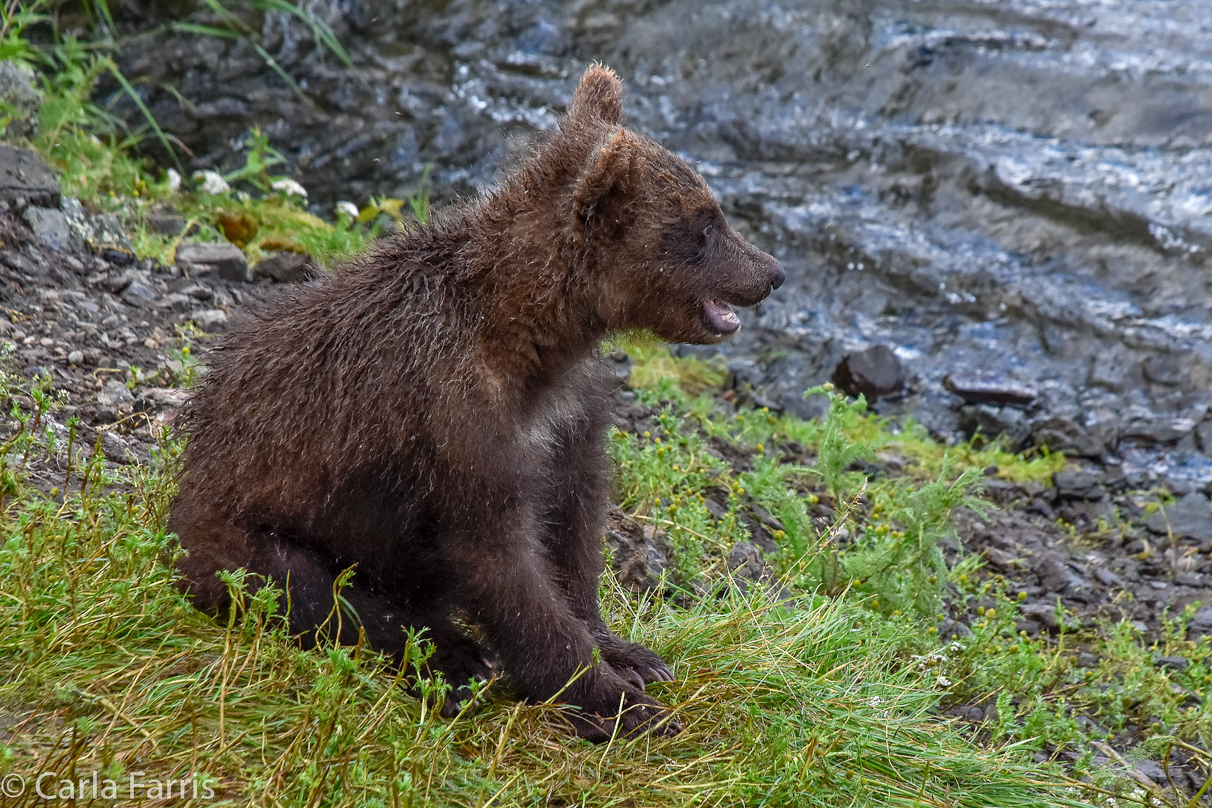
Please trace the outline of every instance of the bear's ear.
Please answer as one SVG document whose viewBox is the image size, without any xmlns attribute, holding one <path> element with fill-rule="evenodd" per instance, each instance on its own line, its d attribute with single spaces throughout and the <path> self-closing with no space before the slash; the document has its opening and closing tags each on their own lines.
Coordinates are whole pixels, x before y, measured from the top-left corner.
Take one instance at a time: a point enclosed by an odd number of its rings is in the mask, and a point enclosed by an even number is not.
<svg viewBox="0 0 1212 808">
<path fill-rule="evenodd" d="M 611 125 L 620 123 L 622 111 L 622 85 L 615 73 L 609 68 L 599 63 L 595 63 L 586 70 L 573 94 L 568 117 L 571 122 L 576 123 L 596 119 Z"/>
<path fill-rule="evenodd" d="M 634 189 L 637 151 L 631 137 L 624 131 L 618 131 L 610 141 L 592 151 L 586 165 L 577 180 L 573 194 L 574 212 L 578 221 L 586 225 L 592 220 L 608 220 L 612 226 L 618 223 L 615 209 Z"/>
</svg>

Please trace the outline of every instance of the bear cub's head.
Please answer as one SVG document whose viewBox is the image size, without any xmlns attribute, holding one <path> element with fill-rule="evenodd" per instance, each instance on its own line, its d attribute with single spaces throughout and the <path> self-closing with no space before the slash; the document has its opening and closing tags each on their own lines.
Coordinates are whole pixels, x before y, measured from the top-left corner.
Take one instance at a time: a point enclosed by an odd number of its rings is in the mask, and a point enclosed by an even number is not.
<svg viewBox="0 0 1212 808">
<path fill-rule="evenodd" d="M 600 268 L 599 311 L 611 329 L 649 329 L 667 341 L 706 344 L 718 342 L 741 328 L 732 306 L 755 306 L 783 283 L 786 274 L 778 261 L 750 244 L 728 224 L 704 180 L 682 160 L 650 139 L 620 127 L 622 87 L 613 71 L 596 64 L 585 71 L 560 130 L 573 142 L 592 144 L 587 153 L 575 155 L 581 161 L 573 192 L 572 228 L 574 240 L 594 256 Z"/>
</svg>

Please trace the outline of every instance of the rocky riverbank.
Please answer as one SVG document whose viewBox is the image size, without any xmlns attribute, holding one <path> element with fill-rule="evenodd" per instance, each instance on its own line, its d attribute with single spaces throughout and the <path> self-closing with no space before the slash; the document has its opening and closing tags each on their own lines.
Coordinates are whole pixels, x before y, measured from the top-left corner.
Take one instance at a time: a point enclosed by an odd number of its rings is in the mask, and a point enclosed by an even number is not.
<svg viewBox="0 0 1212 808">
<path fill-rule="evenodd" d="M 336 200 L 408 192 L 430 164 L 440 197 L 490 184 L 515 152 L 510 140 L 552 127 L 584 62 L 602 58 L 626 78 L 628 122 L 697 161 L 732 217 L 788 268 L 789 282 L 722 351 L 735 375 L 774 408 L 813 416 L 800 391 L 831 378 L 847 356 L 882 345 L 896 361 L 881 411 L 912 416 L 945 441 L 1003 434 L 1020 447 L 1043 446 L 1089 459 L 1133 488 L 1206 493 L 1212 477 L 1208 445 L 1212 336 L 1206 257 L 1212 242 L 1212 200 L 1202 179 L 1211 163 L 1206 123 L 1212 119 L 1211 13 L 1205 3 L 1144 0 L 1113 4 L 1024 0 L 981 5 L 815 0 L 777 6 L 755 2 L 460 2 L 436 7 L 381 0 L 328 0 L 308 5 L 344 45 L 354 66 L 342 65 L 299 17 L 277 12 L 248 16 L 247 28 L 296 84 L 288 86 L 247 39 L 203 38 L 170 23 L 199 4 L 178 4 L 170 15 L 139 3 L 125 4 L 123 34 L 139 37 L 121 58 L 128 75 L 146 78 L 145 99 L 161 124 L 195 151 L 195 167 L 237 166 L 243 158 L 230 147 L 250 125 L 262 125 L 325 210 Z M 945 385 L 947 376 L 970 380 L 967 395 Z M 1030 391 L 1006 404 L 1004 390 Z"/>
<path fill-rule="evenodd" d="M 0 306 L 0 336 L 11 343 L 9 363 L 26 379 L 48 378 L 61 406 L 45 416 L 45 427 L 57 436 L 57 453 L 31 470 L 39 489 L 61 497 L 69 450 L 81 461 L 98 445 L 110 468 L 149 461 L 197 375 L 204 372 L 206 350 L 232 319 L 271 294 L 275 283 L 303 282 L 308 271 L 305 259 L 281 255 L 249 269 L 242 252 L 229 244 L 180 243 L 171 264 L 134 257 L 120 223 L 60 195 L 54 175 L 31 153 L 0 145 L 0 172 L 8 179 L 0 192 Z M 1173 636 L 1173 622 L 1180 614 L 1191 656 L 1157 653 L 1156 666 L 1198 674 L 1208 666 L 1205 638 L 1212 637 L 1212 504 L 1198 490 L 1167 500 L 1139 487 L 1118 465 L 1075 457 L 1062 471 L 1041 482 L 1017 483 L 996 467 L 986 469 L 987 499 L 1001 508 L 983 518 L 965 509 L 956 516 L 957 538 L 943 541 L 949 562 L 976 555 L 983 561 L 970 586 L 951 591 L 935 628 L 942 642 L 980 642 L 992 613 L 1013 603 L 1012 633 L 1044 647 L 1061 647 L 1072 677 L 1104 676 L 1100 634 L 1121 619 L 1145 643 L 1164 644 Z M 656 523 L 615 508 L 607 537 L 616 575 L 634 591 L 650 591 L 675 565 L 669 534 Z M 758 501 L 742 499 L 742 538 L 725 551 L 715 575 L 770 583 L 776 579 L 783 523 Z M 816 450 L 783 439 L 757 450 L 740 439 L 714 436 L 708 451 L 739 477 L 771 457 L 789 465 L 815 466 Z M 870 501 L 838 502 L 819 486 L 804 490 L 819 533 L 834 537 L 841 551 L 862 541 L 861 529 L 836 530 L 841 516 L 855 525 L 876 523 Z M 658 408 L 624 385 L 616 392 L 616 426 L 626 434 L 647 436 L 665 428 Z M 727 414 L 763 406 L 765 393 L 734 363 L 712 406 Z M 1131 749 L 1158 731 L 1153 715 L 1135 715 L 1120 726 L 1100 727 L 1092 717 L 1087 731 L 1108 737 L 1109 748 Z M 904 477 L 913 460 L 891 448 L 854 467 L 875 484 Z M 851 385 L 887 384 L 888 357 L 877 352 L 849 361 L 842 379 Z M 956 698 L 947 711 L 979 727 L 996 720 L 996 698 Z M 1198 790 L 1204 776 L 1189 754 L 1169 758 L 1170 773 L 1184 789 Z M 704 491 L 706 508 L 724 531 L 736 493 L 710 487 Z M 1175 698 L 1205 711 L 1206 690 L 1176 685 Z M 1137 773 L 1163 785 L 1159 764 L 1146 761 Z M 986 384 L 973 395 L 1015 396 L 1017 390 Z M 961 395 L 976 383 L 959 377 L 949 383 Z M 694 584 L 707 597 L 716 584 L 709 578 Z M 1074 762 L 1088 752 L 1069 748 L 1059 753 Z M 620 378 L 627 379 L 628 361 L 619 354 Z M 28 410 L 33 402 L 19 394 L 15 404 Z"/>
</svg>

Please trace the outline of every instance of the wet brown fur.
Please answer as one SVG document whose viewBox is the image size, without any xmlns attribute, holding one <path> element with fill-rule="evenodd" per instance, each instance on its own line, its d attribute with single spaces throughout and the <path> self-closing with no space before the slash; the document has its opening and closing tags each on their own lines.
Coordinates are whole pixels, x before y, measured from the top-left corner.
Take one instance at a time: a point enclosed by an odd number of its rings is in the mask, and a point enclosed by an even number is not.
<svg viewBox="0 0 1212 808">
<path fill-rule="evenodd" d="M 333 607 L 333 576 L 354 565 L 354 584 L 344 593 L 374 648 L 399 655 L 408 626 L 425 627 L 437 650 L 429 663 L 457 687 L 449 707 L 466 697 L 468 679 L 488 676 L 493 654 L 526 697 L 546 700 L 587 669 L 561 696 L 580 735 L 601 741 L 623 705 L 622 730 L 674 725 L 642 684 L 672 676 L 653 651 L 617 638 L 601 621 L 597 593 L 602 564 L 601 535 L 608 472 L 603 443 L 608 407 L 596 345 L 610 331 L 645 327 L 670 340 L 703 343 L 719 340 L 701 313 L 706 298 L 753 306 L 782 281 L 778 264 L 728 227 L 704 182 L 685 163 L 647 138 L 620 128 L 621 86 L 611 70 L 594 65 L 576 89 L 568 116 L 528 162 L 493 193 L 445 212 L 424 228 L 391 238 L 351 265 L 263 310 L 212 354 L 210 374 L 187 410 L 184 473 L 168 524 L 189 554 L 180 563 L 184 584 L 200 608 L 220 611 L 229 597 L 216 572 L 243 568 L 289 587 L 290 627 L 308 637 Z M 450 619 L 457 611 L 481 626 L 491 652 L 465 635 Z"/>
</svg>

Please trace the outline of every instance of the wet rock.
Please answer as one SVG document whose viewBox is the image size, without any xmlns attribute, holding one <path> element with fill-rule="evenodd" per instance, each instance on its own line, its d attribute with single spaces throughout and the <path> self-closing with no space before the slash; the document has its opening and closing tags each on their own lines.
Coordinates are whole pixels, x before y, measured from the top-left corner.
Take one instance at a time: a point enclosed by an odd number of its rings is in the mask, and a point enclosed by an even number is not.
<svg viewBox="0 0 1212 808">
<path fill-rule="evenodd" d="M 617 348 L 608 355 L 609 362 L 607 366 L 611 374 L 617 381 L 620 386 L 625 386 L 629 383 L 631 371 L 634 363 L 630 356 L 622 349 Z"/>
<path fill-rule="evenodd" d="M 1188 625 L 1205 631 L 1212 631 L 1212 606 L 1204 606 L 1197 610 L 1190 620 Z"/>
<path fill-rule="evenodd" d="M 1188 586 L 1197 588 L 1204 586 L 1204 576 L 1197 573 L 1184 571 L 1175 574 L 1175 583 L 1184 586 Z"/>
<path fill-rule="evenodd" d="M 231 243 L 192 243 L 179 246 L 176 252 L 176 263 L 188 274 L 195 277 L 213 275 L 224 281 L 235 283 L 247 281 L 248 268 L 246 259 L 242 251 Z"/>
<path fill-rule="evenodd" d="M 1032 428 L 1032 439 L 1036 445 L 1042 446 L 1053 452 L 1060 452 L 1070 455 L 1082 457 L 1099 457 L 1105 450 L 1105 445 L 1082 426 L 1069 418 L 1055 416 L 1036 423 Z"/>
<path fill-rule="evenodd" d="M 35 87 L 36 78 L 31 70 L 25 69 L 15 62 L 3 60 L 0 64 L 0 101 L 13 116 L 6 128 L 6 133 L 20 137 L 28 136 L 33 132 L 39 110 L 44 97 Z"/>
<path fill-rule="evenodd" d="M 12 204 L 20 203 L 50 208 L 58 207 L 61 199 L 57 178 L 45 164 L 33 152 L 0 143 L 0 200 Z"/>
<path fill-rule="evenodd" d="M 960 428 L 970 437 L 979 434 L 991 439 L 1004 435 L 1013 447 L 1021 446 L 1030 436 L 1031 426 L 1027 416 L 1019 408 L 984 404 L 966 404 L 959 409 Z"/>
<path fill-rule="evenodd" d="M 734 359 L 726 364 L 727 376 L 725 383 L 725 388 L 741 390 L 758 387 L 762 383 L 764 376 L 763 369 L 759 363 L 751 359 Z"/>
<path fill-rule="evenodd" d="M 1174 443 L 1191 433 L 1194 425 L 1187 419 L 1166 418 L 1150 417 L 1152 418 L 1135 419 L 1122 428 L 1120 436 L 1124 438 L 1131 438 L 1158 443 Z"/>
<path fill-rule="evenodd" d="M 1032 564 L 1032 568 L 1038 576 L 1042 587 L 1049 593 L 1065 593 L 1071 595 L 1077 591 L 1089 588 L 1089 584 L 1071 569 L 1067 555 L 1058 551 L 1045 551 L 1035 558 Z"/>
<path fill-rule="evenodd" d="M 185 295 L 195 300 L 206 302 L 213 300 L 215 296 L 214 290 L 208 286 L 201 284 L 193 284 L 182 289 L 181 294 Z"/>
<path fill-rule="evenodd" d="M 1196 425 L 1193 431 L 1195 442 L 1198 448 L 1206 455 L 1212 455 L 1212 420 L 1205 420 Z"/>
<path fill-rule="evenodd" d="M 157 308 L 176 313 L 184 313 L 189 311 L 198 303 L 195 299 L 185 294 L 179 293 L 172 293 L 161 298 L 154 303 Z"/>
<path fill-rule="evenodd" d="M 906 376 L 905 369 L 893 351 L 884 345 L 875 345 L 863 351 L 851 354 L 841 361 L 832 375 L 832 381 L 840 389 L 852 396 L 863 395 L 869 402 L 898 393 L 904 388 Z"/>
<path fill-rule="evenodd" d="M 1185 670 L 1190 666 L 1190 662 L 1187 658 L 1180 656 L 1160 656 L 1155 658 L 1154 662 L 1160 667 L 1166 668 L 1180 672 Z"/>
<path fill-rule="evenodd" d="M 139 461 L 139 459 L 130 442 L 112 431 L 106 430 L 101 433 L 101 445 L 103 453 L 107 460 L 115 463 L 128 464 Z"/>
<path fill-rule="evenodd" d="M 943 380 L 943 385 L 946 390 L 960 396 L 968 404 L 989 404 L 1003 406 L 1025 407 L 1035 399 L 1038 393 L 1034 385 L 1018 381 L 996 374 L 972 374 L 952 373 L 946 375 Z"/>
<path fill-rule="evenodd" d="M 1182 362 L 1172 355 L 1154 355 L 1145 360 L 1142 366 L 1145 377 L 1154 383 L 1167 386 L 1180 386 L 1188 374 L 1183 366 Z"/>
<path fill-rule="evenodd" d="M 1056 473 L 1053 478 L 1053 482 L 1059 496 L 1064 499 L 1085 500 L 1101 500 L 1106 496 L 1106 492 L 1101 483 L 1103 479 L 1103 472 L 1099 469 L 1067 469 Z"/>
<path fill-rule="evenodd" d="M 46 276 L 45 268 L 33 262 L 26 256 L 16 252 L 4 251 L 0 253 L 0 262 L 19 273 L 31 278 L 38 278 Z"/>
<path fill-rule="evenodd" d="M 191 314 L 190 318 L 198 328 L 207 333 L 221 333 L 227 331 L 229 323 L 227 314 L 219 309 L 205 309 Z"/>
<path fill-rule="evenodd" d="M 64 215 L 76 238 L 96 255 L 121 266 L 133 264 L 135 259 L 133 247 L 118 217 L 111 213 L 89 214 L 78 200 L 72 197 L 65 197 L 62 206 Z"/>
<path fill-rule="evenodd" d="M 987 547 L 982 551 L 991 565 L 1004 572 L 1012 571 L 1023 564 L 1019 558 L 1006 551 L 995 547 Z"/>
<path fill-rule="evenodd" d="M 1179 537 L 1186 537 L 1202 541 L 1212 538 L 1212 505 L 1207 496 L 1199 492 L 1191 492 L 1171 505 L 1160 508 L 1150 516 L 1145 525 L 1152 532 L 1162 535 L 1172 534 Z"/>
<path fill-rule="evenodd" d="M 59 209 L 29 205 L 22 213 L 22 217 L 36 238 L 51 248 L 63 252 L 78 248 L 78 242 L 65 214 Z"/>
<path fill-rule="evenodd" d="M 309 255 L 282 251 L 273 254 L 255 265 L 251 272 L 251 278 L 253 282 L 265 280 L 275 283 L 299 283 L 307 280 L 314 275 L 317 269 L 313 260 Z"/>
<path fill-rule="evenodd" d="M 1137 774 L 1155 784 L 1160 785 L 1165 784 L 1167 780 L 1165 769 L 1158 762 L 1146 760 L 1138 762 L 1135 767 Z"/>
<path fill-rule="evenodd" d="M 1118 445 L 1122 420 L 1119 414 L 1110 410 L 1099 408 L 1093 408 L 1081 414 L 1080 423 L 1093 439 L 1108 449 L 1112 449 Z"/>
<path fill-rule="evenodd" d="M 779 402 L 783 411 L 794 415 L 805 421 L 821 419 L 828 413 L 829 407 L 828 397 L 821 395 L 813 395 L 807 398 L 800 394 L 789 390 L 780 395 Z"/>
<path fill-rule="evenodd" d="M 115 294 L 119 294 L 123 291 L 135 280 L 143 277 L 138 272 L 131 270 L 111 275 L 105 278 L 101 282 L 101 286 L 107 290 Z M 103 321 L 104 327 L 113 327 L 110 323 Z"/>
<path fill-rule="evenodd" d="M 657 587 L 663 574 L 671 570 L 666 551 L 668 544 L 664 531 L 646 527 L 624 530 L 611 530 L 607 532 L 606 541 L 614 556 L 614 571 L 619 582 L 631 590 L 637 592 L 649 591 Z"/>
<path fill-rule="evenodd" d="M 1129 376 L 1137 365 L 1121 350 L 1113 350 L 1097 352 L 1093 359 L 1087 381 L 1091 386 L 1099 386 L 1112 391 L 1119 391 L 1124 389 L 1130 382 Z"/>
<path fill-rule="evenodd" d="M 141 397 L 159 406 L 177 408 L 185 404 L 193 396 L 189 391 L 173 388 L 164 388 L 150 387 L 143 390 Z"/>
<path fill-rule="evenodd" d="M 178 215 L 166 213 L 154 213 L 148 215 L 144 220 L 144 226 L 150 233 L 171 237 L 178 235 L 185 229 L 187 219 Z"/>
<path fill-rule="evenodd" d="M 1033 637 L 1038 635 L 1043 628 L 1042 624 L 1038 621 L 1027 618 L 1020 618 L 1015 621 L 1015 631 L 1024 633 Z"/>
<path fill-rule="evenodd" d="M 1044 488 L 1038 483 L 1030 483 L 1026 484 L 1007 480 L 1000 480 L 995 477 L 986 476 L 984 481 L 985 493 L 1000 508 L 1016 503 L 1028 502 L 1032 497 L 1036 497 Z"/>
<path fill-rule="evenodd" d="M 155 303 L 159 296 L 148 279 L 136 276 L 125 287 L 120 295 L 123 301 L 132 306 L 143 306 Z"/>
</svg>

